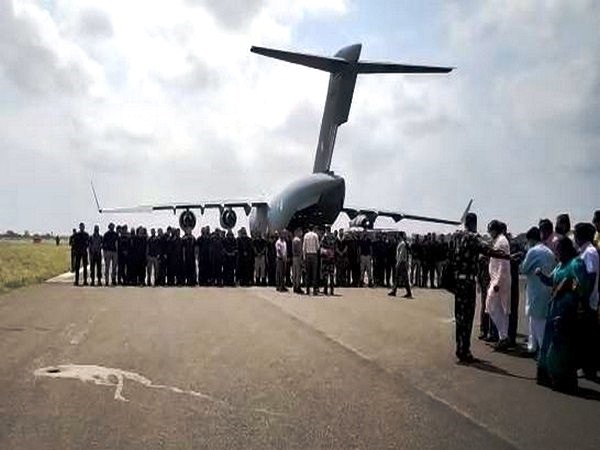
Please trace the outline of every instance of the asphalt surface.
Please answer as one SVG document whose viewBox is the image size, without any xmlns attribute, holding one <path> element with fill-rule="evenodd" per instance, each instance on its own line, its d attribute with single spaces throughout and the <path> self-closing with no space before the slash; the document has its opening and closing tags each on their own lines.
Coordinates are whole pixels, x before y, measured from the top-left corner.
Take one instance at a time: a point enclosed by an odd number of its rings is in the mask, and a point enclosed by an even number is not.
<svg viewBox="0 0 600 450">
<path fill-rule="evenodd" d="M 528 448 L 600 448 L 600 386 L 583 380 L 580 396 L 562 395 L 535 385 L 535 361 L 508 354 L 495 353 L 486 345 L 474 339 L 474 353 L 485 361 L 471 366 L 458 366 L 453 359 L 453 331 L 451 297 L 442 291 L 416 290 L 416 300 L 390 299 L 383 289 L 338 290 L 339 296 L 307 298 L 263 288 L 76 288 L 62 282 L 21 289 L 0 297 L 0 449 L 134 448 L 456 448 L 465 449 Z"/>
</svg>

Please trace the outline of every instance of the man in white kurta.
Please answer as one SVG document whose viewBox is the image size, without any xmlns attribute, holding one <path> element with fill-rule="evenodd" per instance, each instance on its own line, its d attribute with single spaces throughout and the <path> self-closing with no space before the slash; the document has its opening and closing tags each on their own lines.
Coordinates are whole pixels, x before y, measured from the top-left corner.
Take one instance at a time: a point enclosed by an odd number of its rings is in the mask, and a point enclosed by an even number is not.
<svg viewBox="0 0 600 450">
<path fill-rule="evenodd" d="M 508 329 L 511 299 L 511 284 L 510 261 L 506 259 L 502 259 L 491 257 L 489 265 L 490 282 L 486 304 L 486 311 L 490 316 L 498 330 L 499 338 L 498 348 L 506 348 L 508 345 Z M 493 220 L 488 227 L 488 231 L 493 240 L 493 249 L 510 255 L 510 246 L 507 238 L 501 233 L 502 227 L 500 222 Z"/>
</svg>

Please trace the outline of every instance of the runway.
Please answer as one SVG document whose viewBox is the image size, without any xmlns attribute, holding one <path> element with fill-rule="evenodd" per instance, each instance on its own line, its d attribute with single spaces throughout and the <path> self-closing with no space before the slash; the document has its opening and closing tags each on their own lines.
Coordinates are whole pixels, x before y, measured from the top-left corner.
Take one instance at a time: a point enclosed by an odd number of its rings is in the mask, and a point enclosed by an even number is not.
<svg viewBox="0 0 600 450">
<path fill-rule="evenodd" d="M 0 347 L 3 354 L 0 377 L 0 449 L 84 448 L 452 448 L 599 448 L 600 386 L 582 381 L 584 398 L 567 396 L 536 386 L 534 361 L 492 352 L 489 347 L 475 340 L 474 353 L 486 362 L 470 367 L 456 365 L 453 358 L 453 328 L 450 296 L 443 291 L 415 290 L 416 300 L 389 299 L 384 289 L 339 289 L 337 297 L 301 297 L 265 288 L 75 288 L 64 281 L 24 288 L 0 297 Z"/>
</svg>

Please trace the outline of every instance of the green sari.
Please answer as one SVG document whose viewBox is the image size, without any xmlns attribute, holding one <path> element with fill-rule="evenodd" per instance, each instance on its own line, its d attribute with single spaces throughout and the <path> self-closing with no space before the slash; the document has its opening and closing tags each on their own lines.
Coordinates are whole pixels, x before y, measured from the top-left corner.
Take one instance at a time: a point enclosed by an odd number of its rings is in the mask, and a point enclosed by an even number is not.
<svg viewBox="0 0 600 450">
<path fill-rule="evenodd" d="M 585 266 L 581 258 L 574 258 L 566 264 L 560 263 L 555 269 L 552 274 L 554 294 L 550 304 L 546 323 L 544 339 L 538 360 L 538 382 L 541 378 L 547 380 L 554 388 L 562 390 L 571 390 L 577 388 L 577 373 L 576 360 L 577 354 L 576 341 L 576 333 L 578 317 L 578 307 L 589 297 L 589 290 Z M 573 285 L 568 289 L 558 289 L 562 283 L 570 283 Z"/>
</svg>

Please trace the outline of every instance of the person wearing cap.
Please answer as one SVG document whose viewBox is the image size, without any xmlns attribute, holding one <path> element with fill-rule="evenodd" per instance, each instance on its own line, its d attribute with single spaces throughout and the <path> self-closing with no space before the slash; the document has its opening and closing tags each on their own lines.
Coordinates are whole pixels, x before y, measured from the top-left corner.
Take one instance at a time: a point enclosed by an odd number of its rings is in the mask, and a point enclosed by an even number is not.
<svg viewBox="0 0 600 450">
<path fill-rule="evenodd" d="M 470 341 L 475 311 L 476 295 L 476 281 L 479 255 L 483 254 L 509 260 L 510 256 L 500 251 L 490 248 L 477 233 L 477 215 L 473 213 L 468 213 L 465 218 L 463 231 L 457 232 L 453 238 L 451 260 L 453 271 L 454 284 L 452 291 L 455 297 L 456 356 L 459 363 L 467 364 L 476 361 L 470 350 Z"/>
<path fill-rule="evenodd" d="M 109 285 L 109 280 L 114 287 L 117 282 L 117 241 L 118 237 L 114 223 L 110 223 L 108 227 L 108 231 L 105 232 L 102 239 L 102 246 L 104 261 L 104 272 L 105 285 Z"/>
<path fill-rule="evenodd" d="M 526 276 L 526 304 L 525 311 L 528 318 L 529 331 L 528 346 L 528 351 L 533 354 L 537 353 L 541 348 L 543 342 L 546 323 L 546 319 L 548 312 L 548 306 L 552 298 L 552 288 L 543 284 L 536 274 L 536 270 L 539 269 L 544 273 L 551 273 L 556 265 L 557 261 L 552 250 L 542 243 L 540 231 L 538 227 L 531 227 L 526 234 L 526 238 L 528 243 L 528 249 L 524 259 L 520 266 L 520 272 Z"/>
</svg>

